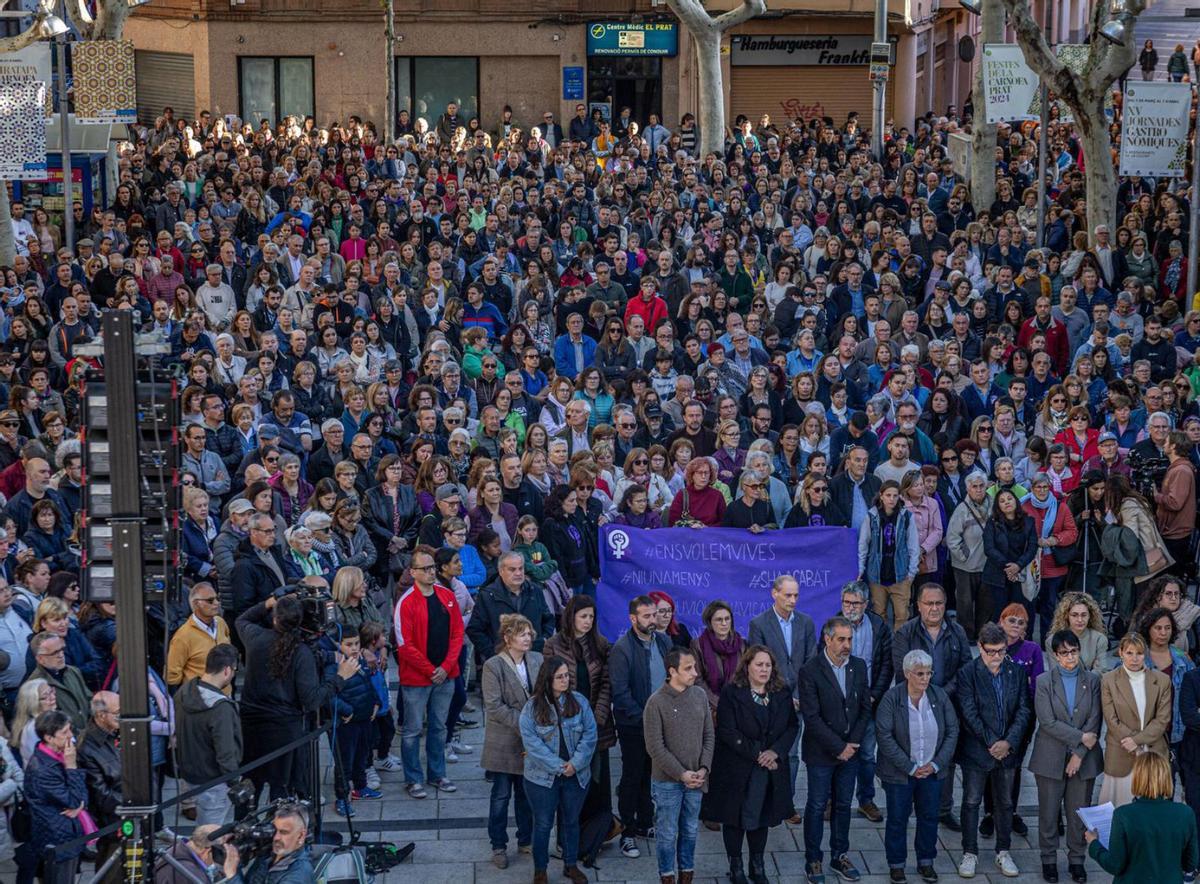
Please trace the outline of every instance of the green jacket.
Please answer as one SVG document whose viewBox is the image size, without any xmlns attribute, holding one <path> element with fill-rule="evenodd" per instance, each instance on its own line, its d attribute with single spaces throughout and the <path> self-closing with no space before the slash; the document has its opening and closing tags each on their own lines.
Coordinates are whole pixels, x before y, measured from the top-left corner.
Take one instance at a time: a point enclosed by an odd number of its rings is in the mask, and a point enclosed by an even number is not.
<svg viewBox="0 0 1200 884">
<path fill-rule="evenodd" d="M 558 569 L 558 564 L 552 559 L 548 550 L 540 541 L 536 541 L 532 544 L 518 544 L 513 547 L 513 551 L 521 554 L 525 561 L 525 571 L 529 579 L 542 583 L 546 582 Z"/>
<path fill-rule="evenodd" d="M 1114 814 L 1108 849 L 1102 847 L 1097 839 L 1089 845 L 1089 855 L 1106 871 L 1114 876 L 1114 884 L 1181 884 L 1184 869 L 1193 869 L 1200 865 L 1200 849 L 1194 812 L 1186 805 L 1167 799 L 1150 799 L 1137 798 L 1130 804 L 1117 808 Z"/>
</svg>

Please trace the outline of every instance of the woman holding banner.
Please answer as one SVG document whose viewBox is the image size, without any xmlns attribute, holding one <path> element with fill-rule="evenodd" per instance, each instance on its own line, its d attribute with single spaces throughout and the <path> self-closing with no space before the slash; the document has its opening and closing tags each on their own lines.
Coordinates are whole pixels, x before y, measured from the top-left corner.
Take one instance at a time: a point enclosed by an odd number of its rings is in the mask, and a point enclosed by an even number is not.
<svg viewBox="0 0 1200 884">
<path fill-rule="evenodd" d="M 701 528 L 721 526 L 726 507 L 725 497 L 712 486 L 714 471 L 708 458 L 698 457 L 688 462 L 684 472 L 684 487 L 676 496 L 670 507 L 668 522 L 669 526 Z"/>
<path fill-rule="evenodd" d="M 801 527 L 849 526 L 849 518 L 833 500 L 829 492 L 829 481 L 825 475 L 810 472 L 805 478 L 797 493 L 795 506 L 790 511 L 783 527 L 788 528 Z"/>
</svg>

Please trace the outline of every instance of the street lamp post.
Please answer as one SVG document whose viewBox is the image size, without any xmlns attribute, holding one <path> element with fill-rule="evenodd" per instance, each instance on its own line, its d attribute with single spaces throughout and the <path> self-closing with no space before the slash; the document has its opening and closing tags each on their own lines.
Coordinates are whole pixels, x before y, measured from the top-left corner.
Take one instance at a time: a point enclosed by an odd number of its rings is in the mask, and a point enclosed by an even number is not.
<svg viewBox="0 0 1200 884">
<path fill-rule="evenodd" d="M 62 189 L 64 204 L 64 247 L 73 250 L 75 241 L 75 229 L 73 213 L 73 172 L 72 168 L 68 106 L 67 55 L 67 41 L 68 33 L 64 31 L 55 37 L 59 78 L 58 83 L 61 165 L 62 169 Z"/>
<path fill-rule="evenodd" d="M 1193 216 L 1189 225 L 1187 260 L 1188 269 L 1185 296 L 1185 306 L 1190 307 L 1190 303 L 1197 291 L 1200 256 L 1200 222 L 1197 218 L 1197 207 L 1200 202 L 1200 114 L 1198 114 L 1193 126 L 1192 172 L 1190 202 Z"/>
</svg>

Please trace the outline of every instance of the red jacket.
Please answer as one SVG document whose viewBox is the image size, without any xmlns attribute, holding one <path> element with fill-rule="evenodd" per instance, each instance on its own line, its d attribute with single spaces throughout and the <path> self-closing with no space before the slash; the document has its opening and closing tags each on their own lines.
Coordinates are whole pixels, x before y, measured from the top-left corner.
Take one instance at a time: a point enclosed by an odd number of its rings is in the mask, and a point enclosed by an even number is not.
<svg viewBox="0 0 1200 884">
<path fill-rule="evenodd" d="M 1058 501 L 1055 521 L 1050 533 L 1059 540 L 1059 546 L 1072 546 L 1078 539 L 1078 530 L 1074 518 L 1071 514 L 1065 496 Z M 1049 579 L 1066 575 L 1069 566 L 1055 564 L 1051 547 L 1042 551 L 1041 562 L 1041 579 Z M 1034 519 L 1036 537 L 1042 538 L 1043 534 L 1042 527 L 1048 510 L 1038 509 L 1027 499 L 1021 508 Z"/>
<path fill-rule="evenodd" d="M 1046 338 L 1046 351 L 1051 357 L 1056 374 L 1061 378 L 1067 373 L 1070 367 L 1069 337 L 1066 326 L 1058 320 L 1052 317 L 1049 326 L 1044 330 L 1038 327 L 1036 315 L 1026 320 L 1022 325 L 1019 331 L 1017 340 L 1018 346 L 1027 347 L 1034 334 L 1040 331 L 1044 333 Z"/>
<path fill-rule="evenodd" d="M 435 585 L 434 593 L 450 615 L 450 632 L 447 653 L 443 661 L 430 661 L 426 656 L 428 621 L 427 601 L 415 584 L 404 592 L 395 608 L 394 623 L 400 684 L 404 686 L 422 687 L 431 685 L 433 671 L 439 665 L 451 680 L 459 674 L 458 662 L 464 639 L 464 623 L 454 593 L 441 585 Z"/>
<path fill-rule="evenodd" d="M 627 303 L 624 320 L 627 327 L 631 316 L 638 315 L 642 317 L 648 334 L 652 334 L 658 322 L 669 317 L 669 312 L 665 301 L 657 295 L 647 302 L 643 299 L 640 294 Z"/>
<path fill-rule="evenodd" d="M 1093 457 L 1099 455 L 1098 442 L 1099 430 L 1090 427 L 1086 432 L 1086 440 L 1084 446 L 1080 448 L 1076 434 L 1068 427 L 1057 434 L 1053 440 L 1054 444 L 1062 444 L 1067 449 L 1069 460 L 1068 466 L 1077 482 L 1082 475 L 1084 465 Z M 1072 459 L 1071 455 L 1079 455 L 1079 460 Z"/>
</svg>

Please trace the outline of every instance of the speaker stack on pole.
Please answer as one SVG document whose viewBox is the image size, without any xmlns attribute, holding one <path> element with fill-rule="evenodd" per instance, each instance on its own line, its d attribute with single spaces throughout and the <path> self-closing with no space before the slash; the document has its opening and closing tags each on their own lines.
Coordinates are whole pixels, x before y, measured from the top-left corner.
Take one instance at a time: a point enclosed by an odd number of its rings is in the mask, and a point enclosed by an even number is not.
<svg viewBox="0 0 1200 884">
<path fill-rule="evenodd" d="M 121 699 L 120 744 L 122 763 L 122 881 L 135 882 L 149 879 L 154 817 L 158 803 L 151 763 L 148 667 L 151 658 L 161 659 L 161 648 L 172 608 L 179 609 L 179 504 L 178 460 L 179 384 L 157 365 L 166 348 L 161 340 L 138 337 L 130 311 L 112 311 L 103 317 L 102 342 L 76 347 L 77 355 L 104 360 L 82 380 L 83 546 L 82 599 L 116 605 L 118 667 Z M 147 634 L 157 634 L 161 640 L 152 645 Z"/>
</svg>

